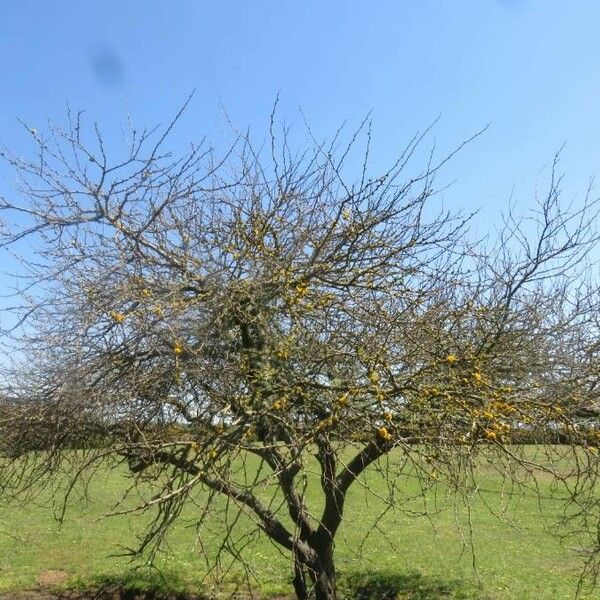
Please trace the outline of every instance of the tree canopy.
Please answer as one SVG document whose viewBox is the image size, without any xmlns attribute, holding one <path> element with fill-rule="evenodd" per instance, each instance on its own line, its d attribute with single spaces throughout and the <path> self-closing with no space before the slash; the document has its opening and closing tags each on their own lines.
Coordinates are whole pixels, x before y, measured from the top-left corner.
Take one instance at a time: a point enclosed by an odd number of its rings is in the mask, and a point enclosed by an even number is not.
<svg viewBox="0 0 600 600">
<path fill-rule="evenodd" d="M 297 598 L 335 599 L 334 545 L 349 486 L 366 484 L 361 475 L 371 464 L 387 480 L 393 506 L 401 469 L 413 469 L 424 488 L 443 484 L 458 493 L 476 489 L 477 465 L 485 461 L 513 483 L 534 488 L 537 475 L 553 476 L 565 494 L 564 525 L 592 535 L 588 572 L 593 574 L 597 555 L 597 457 L 598 293 L 591 266 L 596 244 L 597 201 L 590 195 L 568 207 L 561 201 L 561 181 L 555 160 L 546 193 L 537 198 L 536 210 L 522 215 L 510 209 L 500 225 L 479 241 L 469 231 L 470 216 L 447 210 L 441 202 L 435 178 L 454 153 L 436 161 L 433 152 L 420 171 L 413 166 L 428 132 L 415 135 L 388 170 L 375 176 L 369 167 L 370 123 L 348 134 L 341 129 L 330 142 L 319 142 L 309 130 L 311 143 L 297 152 L 272 120 L 266 143 L 257 145 L 243 133 L 220 155 L 203 142 L 176 156 L 168 150 L 169 134 L 182 114 L 164 128 L 130 132 L 126 155 L 112 158 L 98 127 L 86 128 L 80 114 L 71 114 L 66 129 L 29 130 L 37 152 L 30 160 L 2 153 L 19 175 L 20 188 L 0 200 L 5 220 L 1 240 L 15 252 L 15 303 L 3 343 L 15 356 L 3 364 L 7 401 L 0 410 L 0 483 L 6 498 L 34 489 L 41 479 L 66 472 L 73 481 L 106 462 L 126 464 L 135 483 L 151 483 L 155 493 L 137 507 L 154 515 L 137 551 L 155 549 L 199 485 L 211 490 L 197 522 L 217 517 L 210 509 L 214 498 L 225 495 L 292 558 Z M 310 507 L 304 495 L 314 456 L 319 466 L 323 507 Z M 535 463 L 518 442 L 526 438 L 543 444 L 545 458 Z M 230 527 L 223 549 L 234 547 L 236 528 Z M 402 458 L 396 463 L 384 460 L 391 452 Z"/>
</svg>

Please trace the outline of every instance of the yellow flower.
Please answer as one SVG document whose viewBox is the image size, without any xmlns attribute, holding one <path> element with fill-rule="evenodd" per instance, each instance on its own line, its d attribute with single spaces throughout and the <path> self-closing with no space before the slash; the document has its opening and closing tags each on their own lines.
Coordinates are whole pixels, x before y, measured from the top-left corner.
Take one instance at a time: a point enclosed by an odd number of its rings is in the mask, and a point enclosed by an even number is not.
<svg viewBox="0 0 600 600">
<path fill-rule="evenodd" d="M 486 438 L 487 439 L 493 441 L 497 439 L 497 436 L 495 432 L 490 430 L 486 430 L 484 434 Z"/>
<path fill-rule="evenodd" d="M 115 311 L 111 311 L 110 315 L 117 323 L 121 323 L 125 321 L 126 318 L 125 315 L 119 312 Z"/>
<path fill-rule="evenodd" d="M 457 362 L 458 358 L 454 354 L 450 354 L 446 356 L 446 362 L 450 364 L 453 364 Z"/>
<path fill-rule="evenodd" d="M 333 415 L 330 415 L 330 416 L 318 422 L 316 426 L 316 431 L 320 431 L 326 428 L 330 427 L 335 424 L 336 420 Z"/>
<path fill-rule="evenodd" d="M 284 405 L 285 404 L 283 400 L 277 400 L 272 403 L 272 409 L 278 411 L 282 409 L 283 409 Z"/>
<path fill-rule="evenodd" d="M 300 283 L 295 287 L 297 295 L 301 297 L 305 296 L 308 291 L 308 287 L 309 287 L 307 283 Z"/>
<path fill-rule="evenodd" d="M 384 412 L 383 415 L 384 420 L 391 422 L 393 418 L 393 417 L 392 413 L 388 412 Z"/>
<path fill-rule="evenodd" d="M 477 383 L 482 383 L 483 381 L 482 373 L 476 372 L 472 374 L 474 379 Z"/>
<path fill-rule="evenodd" d="M 179 355 L 183 353 L 184 349 L 183 344 L 178 340 L 176 340 L 173 346 L 173 352 L 177 355 Z"/>
<path fill-rule="evenodd" d="M 349 397 L 349 392 L 346 392 L 340 396 L 337 401 L 337 403 L 341 406 L 347 406 Z"/>
<path fill-rule="evenodd" d="M 379 383 L 380 379 L 379 374 L 376 372 L 371 372 L 370 374 L 369 372 L 368 378 L 373 385 L 377 385 Z"/>
<path fill-rule="evenodd" d="M 386 427 L 382 426 L 382 427 L 378 428 L 377 432 L 379 437 L 383 440 L 386 441 L 391 440 L 392 436 Z"/>
</svg>

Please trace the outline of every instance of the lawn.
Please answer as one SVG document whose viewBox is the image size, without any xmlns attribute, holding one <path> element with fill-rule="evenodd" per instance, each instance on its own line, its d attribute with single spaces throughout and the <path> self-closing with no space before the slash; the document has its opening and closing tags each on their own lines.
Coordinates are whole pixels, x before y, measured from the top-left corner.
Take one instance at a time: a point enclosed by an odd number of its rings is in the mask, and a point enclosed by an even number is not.
<svg viewBox="0 0 600 600">
<path fill-rule="evenodd" d="M 582 559 L 573 548 L 561 546 L 547 530 L 547 525 L 559 509 L 558 503 L 547 498 L 539 502 L 533 493 L 519 491 L 507 502 L 500 478 L 490 470 L 481 476 L 482 493 L 473 497 L 470 517 L 473 533 L 473 552 L 463 543 L 468 531 L 469 515 L 463 504 L 445 497 L 442 490 L 428 492 L 424 498 L 407 501 L 401 511 L 389 511 L 379 520 L 376 530 L 371 527 L 384 508 L 387 489 L 376 471 L 368 472 L 369 481 L 380 497 L 369 495 L 359 486 L 352 488 L 345 514 L 347 518 L 337 540 L 337 564 L 344 588 L 366 586 L 372 588 L 371 598 L 383 597 L 377 586 L 393 585 L 400 591 L 398 597 L 424 600 L 433 598 L 552 600 L 573 598 Z M 35 502 L 22 507 L 0 506 L 0 592 L 34 587 L 41 573 L 61 570 L 69 574 L 69 585 L 85 586 L 98 581 L 128 577 L 130 582 L 176 589 L 200 590 L 216 594 L 218 589 L 230 591 L 243 580 L 243 570 L 235 560 L 220 587 L 215 587 L 199 550 L 200 544 L 210 554 L 215 552 L 223 537 L 220 523 L 216 520 L 198 536 L 192 520 L 199 509 L 191 504 L 169 532 L 168 544 L 157 558 L 153 570 L 118 554 L 127 546 L 134 546 L 146 517 L 133 515 L 99 518 L 109 511 L 127 484 L 125 472 L 104 470 L 93 482 L 87 499 L 78 499 L 70 508 L 62 526 L 53 518 L 52 493 L 48 491 Z M 290 561 L 262 536 L 249 538 L 242 554 L 253 567 L 251 586 L 265 597 L 290 591 Z M 506 504 L 512 519 L 512 524 L 491 514 Z M 408 473 L 404 487 L 407 498 L 416 491 L 416 483 Z M 434 512 L 430 519 L 419 516 L 425 502 Z M 250 531 L 249 522 L 243 519 L 237 524 L 242 532 Z M 309 495 L 317 496 L 317 481 L 310 481 Z M 542 482 L 541 493 L 549 492 L 549 485 Z M 356 550 L 370 533 L 358 557 Z"/>
</svg>

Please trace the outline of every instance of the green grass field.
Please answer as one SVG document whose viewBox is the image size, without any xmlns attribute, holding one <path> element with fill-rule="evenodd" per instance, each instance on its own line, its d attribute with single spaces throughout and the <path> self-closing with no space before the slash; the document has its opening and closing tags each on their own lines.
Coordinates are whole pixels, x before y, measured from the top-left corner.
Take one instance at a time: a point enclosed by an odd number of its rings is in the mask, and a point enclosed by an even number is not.
<svg viewBox="0 0 600 600">
<path fill-rule="evenodd" d="M 437 598 L 551 600 L 573 598 L 582 558 L 570 547 L 561 547 L 545 528 L 541 510 L 550 520 L 560 507 L 549 500 L 539 501 L 533 494 L 517 493 L 509 503 L 514 521 L 511 525 L 490 513 L 489 506 L 498 511 L 502 504 L 501 483 L 495 474 L 483 472 L 481 482 L 484 494 L 474 497 L 471 516 L 477 576 L 473 568 L 473 554 L 464 545 L 462 536 L 466 534 L 467 512 L 453 501 L 431 492 L 424 498 L 436 512 L 429 520 L 413 513 L 423 509 L 423 500 L 408 502 L 402 511 L 388 511 L 364 545 L 361 557 L 355 551 L 384 507 L 383 501 L 367 494 L 357 486 L 351 492 L 346 512 L 347 518 L 337 540 L 337 563 L 343 586 L 368 585 L 374 590 L 369 598 L 383 597 L 376 586 L 391 582 L 399 591 L 398 598 L 425 600 Z M 125 546 L 133 546 L 146 517 L 130 515 L 99 519 L 100 515 L 108 511 L 127 483 L 123 473 L 104 471 L 90 489 L 90 499 L 75 502 L 61 527 L 52 513 L 50 491 L 26 507 L 0 506 L 0 592 L 34 587 L 40 574 L 49 570 L 66 571 L 71 577 L 67 585 L 87 586 L 98 581 L 129 577 L 129 581 L 142 585 L 217 592 L 206 576 L 206 564 L 198 552 L 196 530 L 190 525 L 197 509 L 192 505 L 170 531 L 167 547 L 154 563 L 158 570 L 139 568 L 132 574 L 131 569 L 141 565 L 115 555 Z M 245 548 L 243 554 L 254 569 L 252 587 L 266 598 L 277 593 L 290 593 L 290 561 L 263 537 L 255 537 Z M 217 548 L 222 537 L 221 525 L 217 521 L 201 534 L 200 541 L 209 554 Z M 223 587 L 229 592 L 242 578 L 242 569 L 235 561 Z M 385 496 L 387 491 L 377 472 L 368 475 L 376 491 Z M 416 490 L 409 477 L 406 482 L 406 495 Z M 239 523 L 241 530 L 249 530 L 248 521 Z M 311 492 L 316 495 L 316 481 Z"/>
</svg>

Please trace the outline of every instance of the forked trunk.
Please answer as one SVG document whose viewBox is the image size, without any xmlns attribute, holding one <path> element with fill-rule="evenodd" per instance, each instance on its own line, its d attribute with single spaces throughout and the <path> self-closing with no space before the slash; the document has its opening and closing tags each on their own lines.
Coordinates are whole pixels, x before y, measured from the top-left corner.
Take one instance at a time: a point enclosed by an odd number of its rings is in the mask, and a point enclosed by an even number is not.
<svg viewBox="0 0 600 600">
<path fill-rule="evenodd" d="M 295 558 L 294 576 L 293 583 L 298 600 L 337 600 L 336 587 L 335 566 L 333 556 L 333 546 L 329 545 L 311 553 L 311 558 L 307 559 L 305 552 L 297 552 Z"/>
</svg>

